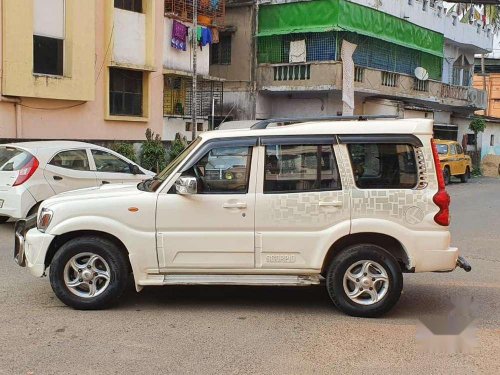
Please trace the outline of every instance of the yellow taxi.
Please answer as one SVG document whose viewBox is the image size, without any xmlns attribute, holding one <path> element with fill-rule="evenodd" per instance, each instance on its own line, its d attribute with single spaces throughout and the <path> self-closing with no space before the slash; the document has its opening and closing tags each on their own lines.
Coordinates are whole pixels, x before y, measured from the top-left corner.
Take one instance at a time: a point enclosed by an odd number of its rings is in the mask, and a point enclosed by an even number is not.
<svg viewBox="0 0 500 375">
<path fill-rule="evenodd" d="M 457 141 L 443 140 L 436 139 L 435 142 L 439 156 L 441 166 L 443 173 L 444 180 L 446 185 L 449 183 L 451 176 L 454 176 L 460 178 L 461 182 L 465 182 L 469 179 L 472 168 L 471 157 L 465 154 L 462 146 Z"/>
</svg>

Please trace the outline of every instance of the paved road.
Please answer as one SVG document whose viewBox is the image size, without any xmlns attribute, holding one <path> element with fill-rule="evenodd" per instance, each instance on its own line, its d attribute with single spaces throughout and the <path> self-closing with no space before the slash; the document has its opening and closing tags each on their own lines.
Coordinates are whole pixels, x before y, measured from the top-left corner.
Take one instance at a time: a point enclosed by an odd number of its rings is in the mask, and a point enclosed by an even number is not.
<svg viewBox="0 0 500 375">
<path fill-rule="evenodd" d="M 374 320 L 347 317 L 333 308 L 323 287 L 291 288 L 224 287 L 185 287 L 151 288 L 137 294 L 131 289 L 122 304 L 111 310 L 96 312 L 79 312 L 66 307 L 54 297 L 47 278 L 36 279 L 12 262 L 12 224 L 0 226 L 0 374 L 156 374 L 160 373 L 223 374 L 301 374 L 315 373 L 392 374 L 397 373 L 446 374 L 494 373 L 500 366 L 500 233 L 500 180 L 476 179 L 467 184 L 454 183 L 448 187 L 452 198 L 452 228 L 453 242 L 460 247 L 473 266 L 471 274 L 458 270 L 453 273 L 406 275 L 404 293 L 397 307 L 383 318 Z M 416 337 L 418 319 L 427 316 L 445 316 L 451 308 L 450 297 L 473 297 L 477 305 L 478 347 L 470 354 L 429 354 L 418 351 Z"/>
</svg>

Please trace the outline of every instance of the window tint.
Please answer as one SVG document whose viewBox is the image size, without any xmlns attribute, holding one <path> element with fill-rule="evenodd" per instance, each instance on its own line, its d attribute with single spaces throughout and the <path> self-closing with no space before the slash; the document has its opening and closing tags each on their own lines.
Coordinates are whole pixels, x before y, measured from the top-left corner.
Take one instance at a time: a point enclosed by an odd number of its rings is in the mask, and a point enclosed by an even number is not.
<svg viewBox="0 0 500 375">
<path fill-rule="evenodd" d="M 110 68 L 110 115 L 120 115 L 143 116 L 143 111 L 142 105 L 143 97 L 143 72 L 116 68 Z"/>
<path fill-rule="evenodd" d="M 330 190 L 337 190 L 341 189 L 340 179 L 332 145 L 266 145 L 264 193 L 285 193 Z"/>
<path fill-rule="evenodd" d="M 183 174 L 198 177 L 198 187 L 199 193 L 211 194 L 216 193 L 247 193 L 250 171 L 252 147 L 243 146 L 245 147 L 221 147 L 212 149 L 199 160 L 194 166 Z"/>
<path fill-rule="evenodd" d="M 125 161 L 107 152 L 100 150 L 92 150 L 92 154 L 96 167 L 97 172 L 105 172 L 126 173 L 130 173 L 130 168 L 129 164 Z"/>
<path fill-rule="evenodd" d="M 67 151 L 63 151 L 55 155 L 49 164 L 60 167 L 65 168 L 76 170 L 90 170 L 87 154 L 85 150 L 71 150 Z"/>
<path fill-rule="evenodd" d="M 21 169 L 26 164 L 31 160 L 32 156 L 31 154 L 23 150 L 12 147 L 0 147 L 0 171 L 16 171 Z"/>
<path fill-rule="evenodd" d="M 63 40 L 61 39 L 33 35 L 33 73 L 56 75 L 61 76 L 63 75 Z"/>
<path fill-rule="evenodd" d="M 414 151 L 410 145 L 402 144 L 350 144 L 348 147 L 356 183 L 359 188 L 388 188 L 392 189 L 405 188 L 412 188 L 416 186 L 417 182 L 417 169 Z"/>
</svg>

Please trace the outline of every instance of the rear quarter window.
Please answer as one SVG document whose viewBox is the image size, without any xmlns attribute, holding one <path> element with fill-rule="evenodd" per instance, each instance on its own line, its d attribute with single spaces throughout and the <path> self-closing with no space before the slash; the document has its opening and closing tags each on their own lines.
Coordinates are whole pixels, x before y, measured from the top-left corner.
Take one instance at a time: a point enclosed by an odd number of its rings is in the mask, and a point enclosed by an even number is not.
<svg viewBox="0 0 500 375">
<path fill-rule="evenodd" d="M 21 169 L 33 156 L 28 152 L 14 147 L 0 147 L 0 171 L 16 171 Z"/>
<path fill-rule="evenodd" d="M 418 179 L 418 173 L 414 149 L 411 145 L 405 144 L 349 144 L 348 148 L 355 180 L 356 186 L 362 189 L 410 189 L 416 187 Z"/>
</svg>

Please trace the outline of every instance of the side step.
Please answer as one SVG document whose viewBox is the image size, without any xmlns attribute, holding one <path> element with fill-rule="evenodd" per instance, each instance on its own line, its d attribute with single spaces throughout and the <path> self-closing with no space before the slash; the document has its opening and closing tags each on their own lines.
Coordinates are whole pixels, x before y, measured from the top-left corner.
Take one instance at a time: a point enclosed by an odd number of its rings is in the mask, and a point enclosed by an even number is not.
<svg viewBox="0 0 500 375">
<path fill-rule="evenodd" d="M 267 286 L 303 286 L 320 284 L 320 275 L 306 275 L 302 276 L 290 275 L 188 275 L 172 274 L 170 275 L 165 275 L 164 278 L 163 285 L 242 285 Z"/>
</svg>

